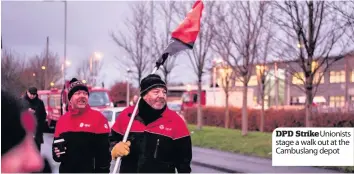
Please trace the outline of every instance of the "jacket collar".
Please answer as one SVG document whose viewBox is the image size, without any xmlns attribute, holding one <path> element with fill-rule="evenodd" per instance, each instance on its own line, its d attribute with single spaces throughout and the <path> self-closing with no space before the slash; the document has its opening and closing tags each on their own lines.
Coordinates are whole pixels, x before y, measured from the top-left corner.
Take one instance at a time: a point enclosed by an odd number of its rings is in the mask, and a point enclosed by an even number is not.
<svg viewBox="0 0 354 174">
<path fill-rule="evenodd" d="M 163 114 L 166 110 L 166 104 L 162 109 L 158 110 L 157 110 L 153 108 L 143 99 L 141 99 L 139 103 L 138 108 L 137 118 L 139 121 L 139 118 L 141 119 L 140 122 L 141 121 L 146 125 L 150 124 L 150 123 L 154 122 L 158 119 L 162 117 Z"/>
<path fill-rule="evenodd" d="M 69 111 L 71 115 L 82 115 L 82 114 L 87 112 L 87 111 L 91 109 L 89 105 L 87 104 L 85 108 L 84 108 L 82 112 L 79 111 L 81 110 L 71 107 L 73 106 L 69 105 L 68 110 Z"/>
</svg>

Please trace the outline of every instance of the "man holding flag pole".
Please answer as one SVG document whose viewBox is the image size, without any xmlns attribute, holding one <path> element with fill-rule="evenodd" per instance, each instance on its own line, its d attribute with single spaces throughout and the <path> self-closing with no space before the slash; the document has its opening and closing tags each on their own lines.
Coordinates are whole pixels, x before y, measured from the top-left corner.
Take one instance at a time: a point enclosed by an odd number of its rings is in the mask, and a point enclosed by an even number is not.
<svg viewBox="0 0 354 174">
<path fill-rule="evenodd" d="M 165 61 L 168 57 L 186 49 L 192 49 L 200 30 L 200 24 L 202 13 L 204 6 L 202 1 L 197 0 L 185 19 L 172 34 L 172 38 L 170 43 L 165 50 L 163 54 L 157 62 L 153 72 L 142 80 L 140 84 L 140 96 L 135 106 L 128 107 L 120 114 L 112 128 L 113 141 L 117 142 L 111 152 L 112 157 L 116 162 L 113 173 L 117 171 L 120 164 L 120 173 L 176 173 L 190 173 L 191 169 L 190 165 L 192 157 L 192 148 L 190 135 L 187 126 L 180 116 L 166 106 L 166 96 L 167 88 L 165 83 L 158 75 L 154 74 Z"/>
</svg>

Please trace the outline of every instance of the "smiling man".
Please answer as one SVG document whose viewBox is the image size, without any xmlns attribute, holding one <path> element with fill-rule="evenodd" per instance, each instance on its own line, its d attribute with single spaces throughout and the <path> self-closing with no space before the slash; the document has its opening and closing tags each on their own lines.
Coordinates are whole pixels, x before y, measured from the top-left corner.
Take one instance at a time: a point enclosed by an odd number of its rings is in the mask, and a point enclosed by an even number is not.
<svg viewBox="0 0 354 174">
<path fill-rule="evenodd" d="M 88 104 L 89 91 L 86 85 L 74 77 L 70 82 L 68 97 L 69 103 L 68 112 L 61 116 L 57 123 L 54 135 L 54 140 L 52 148 L 53 159 L 57 162 L 61 162 L 59 169 L 59 173 L 109 173 L 111 159 L 109 151 L 109 141 L 108 136 L 110 131 L 107 120 L 99 111 L 92 110 Z"/>
<path fill-rule="evenodd" d="M 140 86 L 140 94 L 142 98 L 139 103 L 138 108 L 138 112 L 133 122 L 131 130 L 129 134 L 127 142 L 122 142 L 123 137 L 135 106 L 128 107 L 120 114 L 112 128 L 112 140 L 118 143 L 113 147 L 111 152 L 112 158 L 122 157 L 120 168 L 120 173 L 175 173 L 175 169 L 180 173 L 191 173 L 190 163 L 192 156 L 191 138 L 185 123 L 177 113 L 169 109 L 166 104 L 166 96 L 167 88 L 165 82 L 161 80 L 160 75 L 152 74 L 142 80 Z"/>
</svg>

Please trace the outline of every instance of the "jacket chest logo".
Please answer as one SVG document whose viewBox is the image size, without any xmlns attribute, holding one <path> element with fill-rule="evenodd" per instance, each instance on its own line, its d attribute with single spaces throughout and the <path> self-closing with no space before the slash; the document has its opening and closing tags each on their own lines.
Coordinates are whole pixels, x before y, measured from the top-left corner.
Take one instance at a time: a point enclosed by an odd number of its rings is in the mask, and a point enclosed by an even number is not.
<svg viewBox="0 0 354 174">
<path fill-rule="evenodd" d="M 79 126 L 79 127 L 83 128 L 81 127 L 90 127 L 92 125 L 84 123 L 81 122 Z"/>
<path fill-rule="evenodd" d="M 163 126 L 165 125 L 160 125 L 159 128 L 162 130 L 171 131 L 173 129 L 171 128 Z"/>
</svg>

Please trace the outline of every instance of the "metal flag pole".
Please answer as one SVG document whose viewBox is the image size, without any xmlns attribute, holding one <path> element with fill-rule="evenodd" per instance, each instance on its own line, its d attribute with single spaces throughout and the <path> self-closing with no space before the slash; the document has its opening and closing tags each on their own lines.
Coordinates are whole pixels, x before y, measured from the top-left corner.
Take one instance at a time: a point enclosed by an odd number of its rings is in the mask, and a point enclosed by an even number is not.
<svg viewBox="0 0 354 174">
<path fill-rule="evenodd" d="M 122 141 L 125 142 L 127 141 L 129 133 L 131 129 L 131 127 L 135 118 L 138 107 L 138 105 L 141 99 L 141 97 L 140 95 L 135 106 L 131 117 L 126 130 Z M 164 64 L 164 63 L 168 57 L 169 53 L 166 53 L 161 56 L 161 57 L 156 63 L 156 65 L 153 70 L 151 74 L 155 74 L 157 70 L 158 70 L 160 66 Z M 113 172 L 114 174 L 117 173 L 118 167 L 120 166 L 121 158 L 122 157 L 118 157 L 116 160 L 115 165 Z"/>
</svg>

